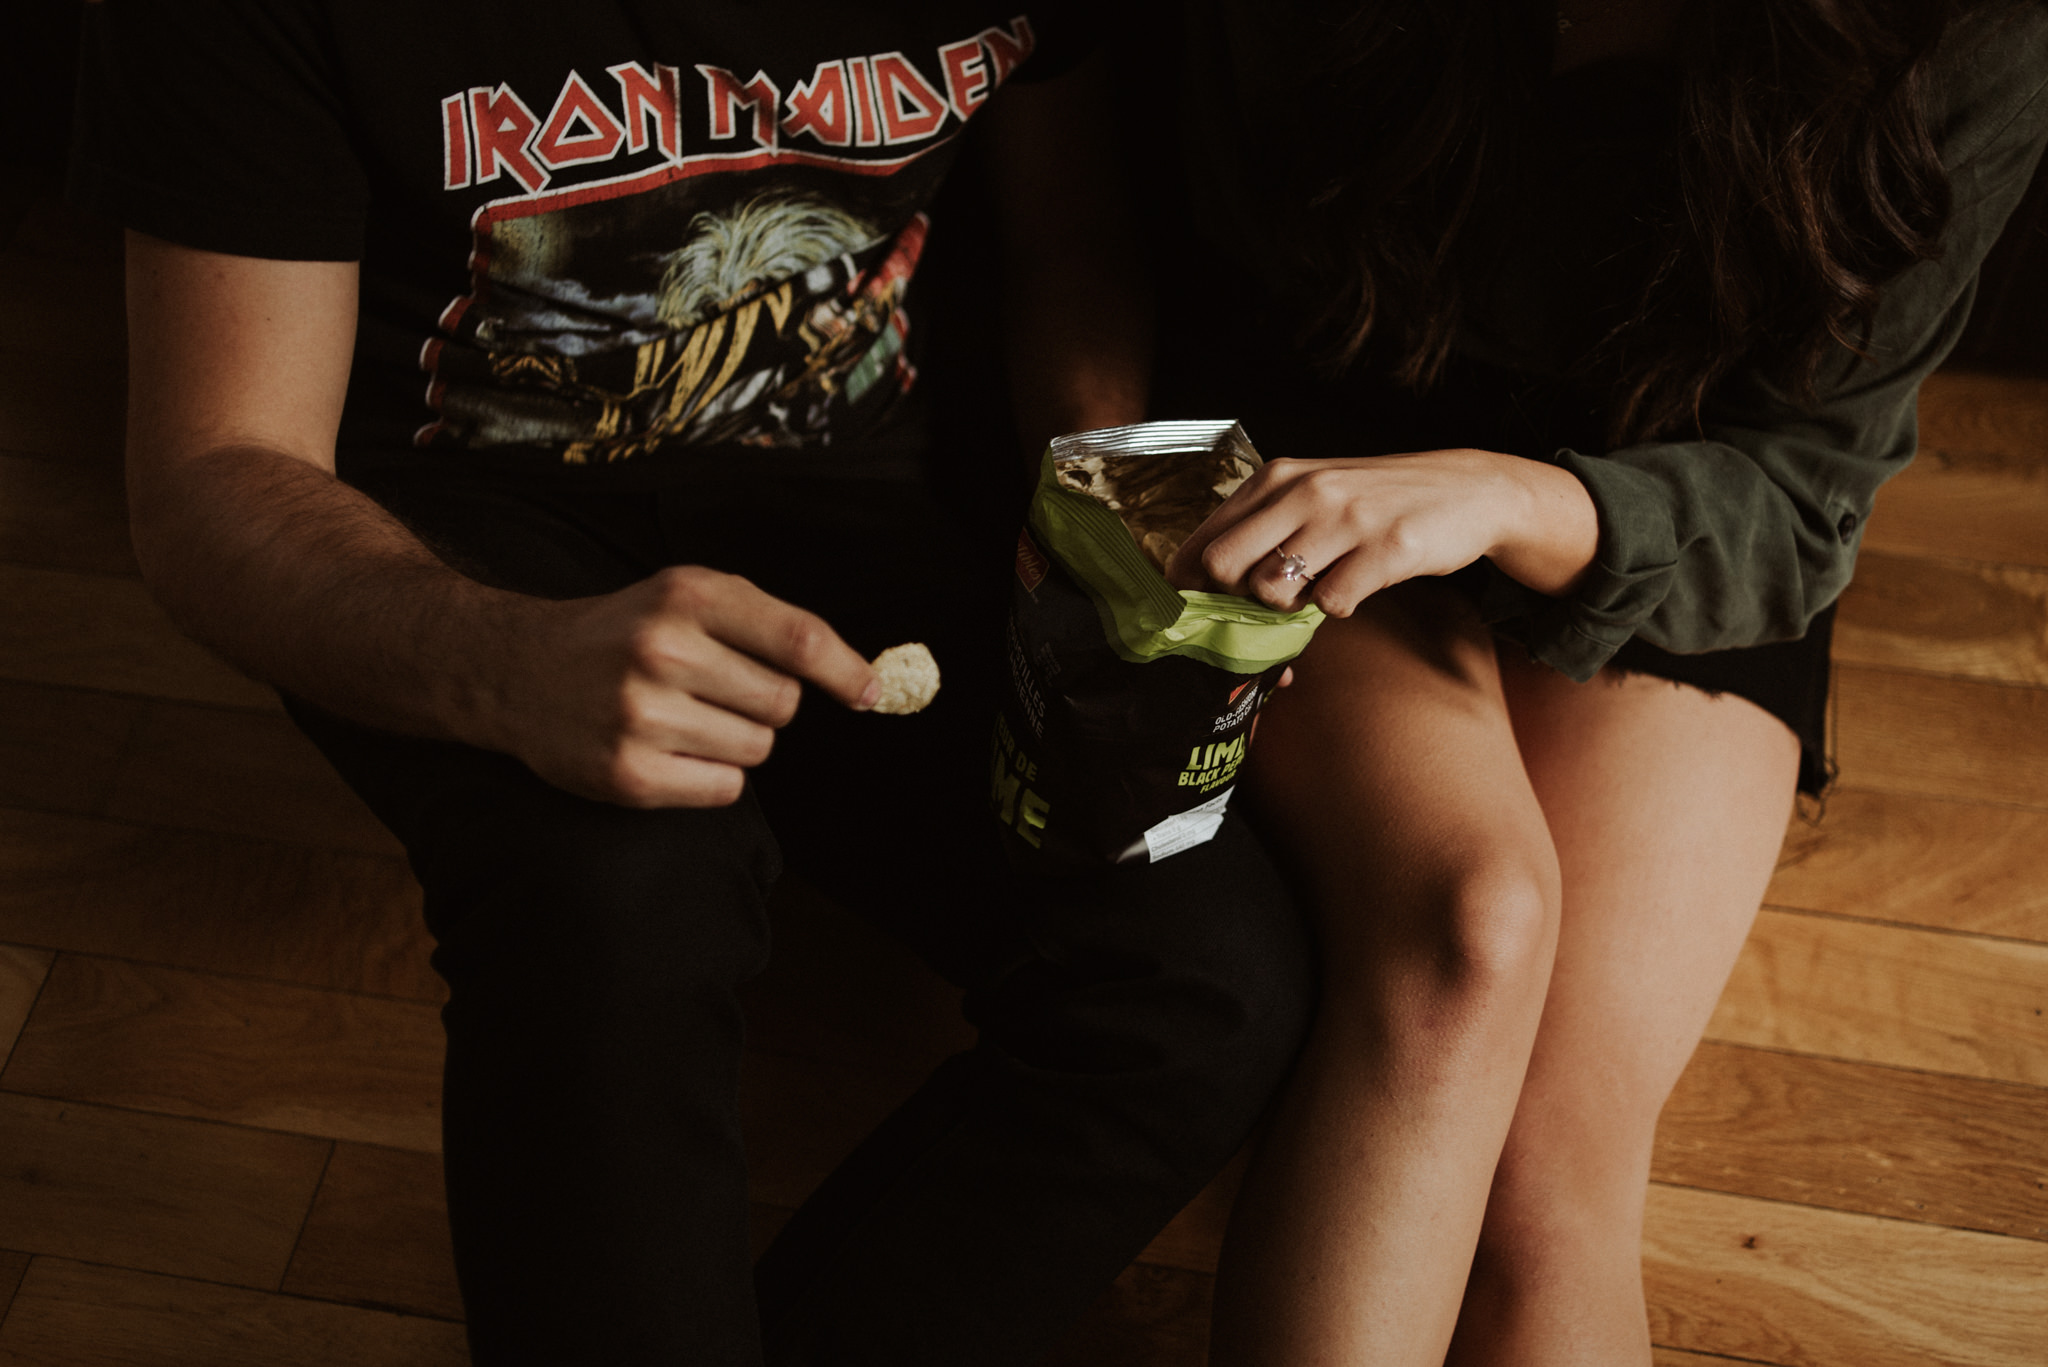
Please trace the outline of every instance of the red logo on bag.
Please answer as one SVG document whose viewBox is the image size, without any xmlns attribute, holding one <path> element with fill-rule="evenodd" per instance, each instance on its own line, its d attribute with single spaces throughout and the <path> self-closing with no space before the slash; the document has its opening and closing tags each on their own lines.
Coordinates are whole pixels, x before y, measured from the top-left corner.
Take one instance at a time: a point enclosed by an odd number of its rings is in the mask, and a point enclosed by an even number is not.
<svg viewBox="0 0 2048 1367">
<path fill-rule="evenodd" d="M 1017 576 L 1027 592 L 1034 592 L 1049 570 L 1049 561 L 1042 551 L 1036 546 L 1026 530 L 1019 529 L 1015 564 Z"/>
</svg>

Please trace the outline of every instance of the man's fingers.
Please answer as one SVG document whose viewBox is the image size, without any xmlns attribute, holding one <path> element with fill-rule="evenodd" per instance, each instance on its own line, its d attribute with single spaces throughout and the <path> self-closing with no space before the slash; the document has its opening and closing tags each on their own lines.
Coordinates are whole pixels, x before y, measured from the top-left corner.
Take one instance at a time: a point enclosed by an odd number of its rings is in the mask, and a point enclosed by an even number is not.
<svg viewBox="0 0 2048 1367">
<path fill-rule="evenodd" d="M 786 675 L 810 681 L 849 707 L 869 707 L 879 693 L 879 684 L 869 663 L 818 616 L 772 596 L 740 577 L 700 571 L 674 571 L 664 583 L 671 609 L 690 614 L 710 636 Z"/>
<path fill-rule="evenodd" d="M 715 762 L 752 767 L 765 761 L 774 746 L 775 725 L 754 719 L 681 690 L 644 680 L 628 683 L 623 700 L 622 746 L 643 746 L 657 751 L 691 755 Z"/>
<path fill-rule="evenodd" d="M 622 805 L 646 809 L 684 807 L 703 808 L 727 806 L 739 799 L 745 787 L 745 768 L 686 754 L 677 754 L 644 747 L 632 747 L 618 754 L 597 791 L 589 795 Z"/>
<path fill-rule="evenodd" d="M 648 691 L 646 702 L 666 694 L 686 695 L 770 728 L 786 725 L 795 715 L 802 694 L 798 680 L 719 640 L 705 624 L 662 615 L 643 624 L 632 645 L 637 676 L 657 687 Z M 629 692 L 627 726 L 633 728 L 633 697 Z"/>
</svg>

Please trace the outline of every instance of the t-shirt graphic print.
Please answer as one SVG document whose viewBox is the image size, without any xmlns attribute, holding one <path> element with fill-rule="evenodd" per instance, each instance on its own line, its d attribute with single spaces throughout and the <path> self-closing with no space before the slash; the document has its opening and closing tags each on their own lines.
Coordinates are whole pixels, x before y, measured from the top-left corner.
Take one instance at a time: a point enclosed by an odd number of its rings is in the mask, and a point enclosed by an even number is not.
<svg viewBox="0 0 2048 1367">
<path fill-rule="evenodd" d="M 830 59 L 785 93 L 767 73 L 618 63 L 595 81 L 571 70 L 544 116 L 509 85 L 456 92 L 440 102 L 447 190 L 502 180 L 512 192 L 475 209 L 469 292 L 450 303 L 422 356 L 434 418 L 416 433 L 418 445 L 550 447 L 569 465 L 617 462 L 666 443 L 804 447 L 872 430 L 916 379 L 903 347 L 911 323 L 904 302 L 930 226 L 897 179 L 948 140 L 1033 48 L 1028 17 L 940 46 L 921 63 L 902 51 Z M 688 139 L 683 125 L 695 113 L 703 122 Z M 910 175 L 922 200 L 929 177 Z"/>
</svg>

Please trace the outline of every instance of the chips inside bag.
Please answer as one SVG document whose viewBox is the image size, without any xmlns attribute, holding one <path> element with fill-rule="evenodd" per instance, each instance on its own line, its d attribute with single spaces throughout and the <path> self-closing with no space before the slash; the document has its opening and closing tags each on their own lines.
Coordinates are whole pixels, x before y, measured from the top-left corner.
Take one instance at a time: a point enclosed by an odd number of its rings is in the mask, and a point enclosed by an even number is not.
<svg viewBox="0 0 2048 1367">
<path fill-rule="evenodd" d="M 1220 827 L 1259 714 L 1287 664 L 1306 647 L 1324 614 L 1313 606 L 1282 613 L 1248 598 L 1175 589 L 1162 573 L 1175 548 L 1262 463 L 1243 430 L 1234 422 L 1151 422 L 1062 436 L 1049 444 L 1024 530 L 1019 533 L 1008 636 L 1009 680 L 996 724 L 992 769 L 993 811 L 1044 868 L 1067 871 L 1164 859 L 1213 838 Z"/>
</svg>

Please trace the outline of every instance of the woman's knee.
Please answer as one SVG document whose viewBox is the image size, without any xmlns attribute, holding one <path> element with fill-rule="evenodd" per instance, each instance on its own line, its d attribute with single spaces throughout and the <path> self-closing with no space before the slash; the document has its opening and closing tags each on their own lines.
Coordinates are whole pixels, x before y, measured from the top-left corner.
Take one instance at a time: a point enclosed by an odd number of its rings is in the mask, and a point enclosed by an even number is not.
<svg viewBox="0 0 2048 1367">
<path fill-rule="evenodd" d="M 1340 914 L 1349 923 L 1326 934 L 1325 988 L 1334 1003 L 1363 1001 L 1382 1028 L 1396 1039 L 1456 1037 L 1502 1020 L 1530 1030 L 1547 988 L 1556 941 L 1560 898 L 1555 864 L 1536 857 L 1499 856 L 1467 861 L 1444 873 L 1391 888 L 1376 906 L 1372 890 L 1359 890 Z"/>
</svg>

